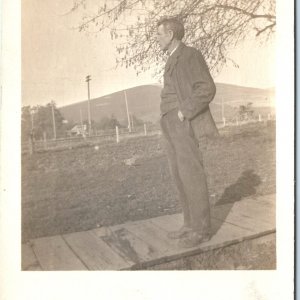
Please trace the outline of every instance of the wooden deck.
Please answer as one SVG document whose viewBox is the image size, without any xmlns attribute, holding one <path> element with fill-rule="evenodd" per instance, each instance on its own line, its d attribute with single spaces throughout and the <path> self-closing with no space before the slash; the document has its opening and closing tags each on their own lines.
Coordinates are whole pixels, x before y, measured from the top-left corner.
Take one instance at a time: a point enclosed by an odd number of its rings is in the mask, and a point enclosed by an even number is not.
<svg viewBox="0 0 300 300">
<path fill-rule="evenodd" d="M 247 239 L 251 239 L 275 232 L 275 194 L 254 198 L 249 198 L 233 203 L 212 207 L 212 219 L 213 235 L 211 240 L 194 248 L 185 249 L 178 247 L 176 240 L 167 239 L 168 231 L 177 230 L 182 224 L 182 214 L 168 215 L 140 221 L 130 222 L 124 224 L 68 234 L 38 238 L 22 245 L 22 270 L 119 270 L 142 269 L 157 264 L 196 254 L 240 242 Z"/>
</svg>

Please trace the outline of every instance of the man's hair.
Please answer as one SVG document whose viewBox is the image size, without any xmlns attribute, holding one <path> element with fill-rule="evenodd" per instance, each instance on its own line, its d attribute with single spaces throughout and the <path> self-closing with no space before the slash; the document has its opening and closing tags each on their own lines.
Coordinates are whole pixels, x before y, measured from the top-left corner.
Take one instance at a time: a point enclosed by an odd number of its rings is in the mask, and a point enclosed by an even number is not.
<svg viewBox="0 0 300 300">
<path fill-rule="evenodd" d="M 172 17 L 172 18 L 165 17 L 158 21 L 157 26 L 158 27 L 161 25 L 163 25 L 165 29 L 170 30 L 173 32 L 174 39 L 175 38 L 179 40 L 183 40 L 181 39 L 183 38 L 185 33 L 184 28 L 184 27 L 181 21 L 176 18 Z"/>
</svg>

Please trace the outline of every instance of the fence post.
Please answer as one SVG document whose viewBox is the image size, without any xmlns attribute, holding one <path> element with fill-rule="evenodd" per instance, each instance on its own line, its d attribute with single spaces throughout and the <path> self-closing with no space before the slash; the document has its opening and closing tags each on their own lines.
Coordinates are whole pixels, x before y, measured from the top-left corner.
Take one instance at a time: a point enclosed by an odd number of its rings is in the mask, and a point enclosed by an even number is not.
<svg viewBox="0 0 300 300">
<path fill-rule="evenodd" d="M 117 125 L 116 128 L 116 142 L 119 143 L 119 129 Z"/>
<path fill-rule="evenodd" d="M 47 143 L 46 132 L 43 132 L 43 140 L 44 150 L 48 149 L 47 148 Z"/>
<path fill-rule="evenodd" d="M 262 121 L 261 116 L 259 113 L 259 122 L 261 122 Z"/>
<path fill-rule="evenodd" d="M 146 137 L 147 133 L 147 127 L 145 123 L 144 125 L 144 134 Z"/>
<path fill-rule="evenodd" d="M 224 116 L 223 118 L 223 125 L 225 128 L 226 124 L 226 120 Z"/>
</svg>

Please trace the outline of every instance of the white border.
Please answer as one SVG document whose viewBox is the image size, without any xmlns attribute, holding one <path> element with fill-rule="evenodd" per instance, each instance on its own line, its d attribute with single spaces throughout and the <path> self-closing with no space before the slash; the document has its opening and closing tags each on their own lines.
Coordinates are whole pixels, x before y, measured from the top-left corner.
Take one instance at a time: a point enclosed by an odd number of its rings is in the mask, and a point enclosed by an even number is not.
<svg viewBox="0 0 300 300">
<path fill-rule="evenodd" d="M 0 253 L 0 299 L 7 299 L 53 300 L 60 299 L 201 299 L 205 300 L 214 299 L 244 300 L 249 299 L 292 299 L 293 295 L 293 200 L 294 124 L 293 114 L 294 110 L 293 39 L 293 1 L 278 0 L 277 38 L 278 42 L 277 53 L 277 84 L 276 88 L 277 98 L 277 239 L 278 267 L 276 271 L 188 271 L 184 272 L 176 271 L 162 272 L 158 271 L 144 272 L 20 272 L 20 265 L 20 151 L 20 142 L 21 54 L 21 41 L 20 34 L 21 24 L 20 13 L 21 9 L 20 0 L 4 0 L 3 4 L 2 61 L 2 71 L 1 150 Z"/>
</svg>

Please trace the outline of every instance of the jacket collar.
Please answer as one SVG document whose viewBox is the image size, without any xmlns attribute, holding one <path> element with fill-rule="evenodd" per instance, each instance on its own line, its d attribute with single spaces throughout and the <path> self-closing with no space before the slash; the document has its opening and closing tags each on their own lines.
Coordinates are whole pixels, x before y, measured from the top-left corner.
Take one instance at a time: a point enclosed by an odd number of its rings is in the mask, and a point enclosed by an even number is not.
<svg viewBox="0 0 300 300">
<path fill-rule="evenodd" d="M 172 55 L 172 58 L 175 59 L 176 59 L 181 55 L 182 51 L 183 48 L 186 47 L 184 43 L 180 41 L 180 42 L 177 48 Z"/>
<path fill-rule="evenodd" d="M 183 43 L 181 41 L 177 48 L 168 59 L 165 68 L 165 72 L 169 72 L 168 71 L 172 72 L 174 68 L 174 67 L 177 63 L 177 61 L 182 52 L 183 48 L 187 46 Z"/>
</svg>

